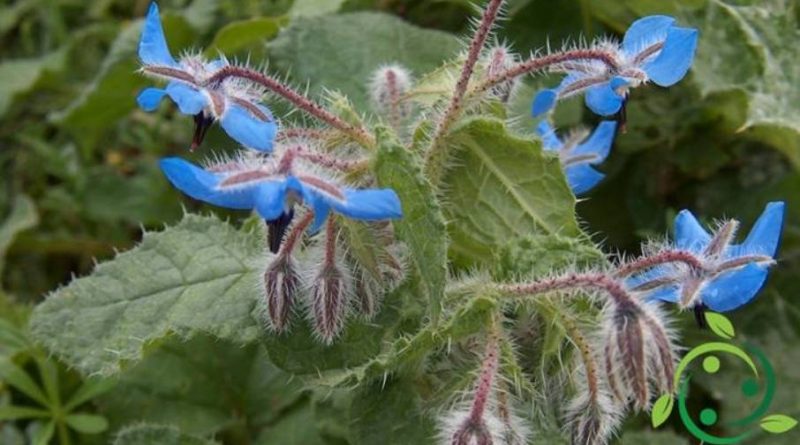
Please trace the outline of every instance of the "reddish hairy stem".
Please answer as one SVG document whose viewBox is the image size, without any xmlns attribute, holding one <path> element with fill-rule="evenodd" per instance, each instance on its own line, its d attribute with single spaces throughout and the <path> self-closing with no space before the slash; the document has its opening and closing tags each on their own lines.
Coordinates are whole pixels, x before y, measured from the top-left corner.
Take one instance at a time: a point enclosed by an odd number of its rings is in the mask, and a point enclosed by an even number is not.
<svg viewBox="0 0 800 445">
<path fill-rule="evenodd" d="M 654 255 L 639 258 L 629 263 L 621 265 L 614 273 L 615 277 L 620 278 L 625 277 L 649 268 L 668 263 L 683 263 L 695 270 L 702 271 L 706 269 L 703 263 L 693 252 L 679 250 L 671 250 L 658 253 Z"/>
<path fill-rule="evenodd" d="M 490 0 L 485 10 L 478 28 L 470 44 L 468 51 L 467 58 L 463 66 L 449 105 L 438 124 L 431 142 L 429 152 L 434 151 L 436 146 L 441 142 L 441 138 L 446 134 L 450 126 L 455 119 L 462 106 L 463 98 L 477 62 L 493 24 L 496 19 L 503 0 Z"/>
<path fill-rule="evenodd" d="M 622 284 L 613 278 L 603 274 L 591 273 L 593 274 L 572 274 L 565 276 L 540 280 L 529 283 L 515 284 L 502 284 L 497 287 L 502 292 L 520 296 L 541 294 L 561 290 L 587 289 L 600 290 L 606 293 L 615 303 L 624 305 L 637 304 L 624 288 Z"/>
<path fill-rule="evenodd" d="M 335 266 L 336 256 L 336 239 L 337 235 L 335 222 L 333 217 L 329 217 L 326 227 L 325 240 L 325 255 L 324 262 L 326 267 L 331 267 Z"/>
<path fill-rule="evenodd" d="M 292 228 L 288 235 L 286 237 L 280 250 L 279 255 L 290 255 L 296 246 L 297 242 L 301 239 L 302 235 L 313 219 L 314 215 L 313 211 L 308 211 Z"/>
<path fill-rule="evenodd" d="M 469 420 L 472 424 L 476 425 L 482 423 L 483 414 L 491 392 L 492 386 L 499 364 L 499 351 L 497 338 L 493 335 L 489 335 L 485 356 L 481 368 L 481 372 L 476 389 L 474 398 L 470 413 Z"/>
<path fill-rule="evenodd" d="M 602 62 L 614 70 L 618 70 L 618 64 L 613 54 L 607 51 L 595 49 L 579 49 L 546 55 L 541 57 L 534 57 L 519 63 L 493 76 L 489 76 L 476 87 L 475 92 L 483 92 L 496 85 L 522 75 L 540 70 L 557 64 L 575 60 L 597 60 Z"/>
<path fill-rule="evenodd" d="M 375 146 L 375 139 L 364 128 L 350 124 L 326 110 L 322 106 L 274 78 L 263 73 L 242 67 L 229 65 L 220 69 L 206 81 L 207 85 L 221 82 L 225 79 L 231 77 L 246 79 L 258 84 L 277 94 L 307 113 L 347 134 L 362 145 L 370 148 Z"/>
</svg>

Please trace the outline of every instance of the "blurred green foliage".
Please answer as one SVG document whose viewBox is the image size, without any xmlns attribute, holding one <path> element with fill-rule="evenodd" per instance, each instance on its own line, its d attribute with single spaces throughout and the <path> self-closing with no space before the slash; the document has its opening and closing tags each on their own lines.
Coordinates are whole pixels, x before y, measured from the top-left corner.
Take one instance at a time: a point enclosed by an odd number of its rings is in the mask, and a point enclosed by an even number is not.
<svg viewBox="0 0 800 445">
<path fill-rule="evenodd" d="M 781 391 L 774 410 L 800 416 L 800 371 L 796 366 L 800 336 L 800 90 L 799 47 L 800 5 L 797 0 L 511 0 L 500 38 L 522 54 L 624 30 L 637 16 L 670 13 L 701 30 L 697 62 L 688 78 L 668 91 L 654 87 L 635 89 L 629 103 L 627 132 L 618 136 L 605 170 L 608 179 L 577 206 L 579 222 L 606 250 L 636 253 L 641 240 L 664 235 L 675 212 L 687 207 L 708 218 L 730 216 L 751 223 L 768 200 L 787 200 L 789 212 L 777 267 L 756 302 L 732 316 L 738 331 L 774 358 Z M 7 333 L 23 329 L 29 306 L 75 276 L 90 273 L 94 264 L 136 244 L 147 231 L 178 223 L 185 209 L 211 211 L 173 192 L 158 170 L 156 159 L 167 154 L 186 154 L 192 125 L 166 106 L 153 115 L 136 110 L 134 97 L 147 81 L 136 73 L 135 47 L 148 1 L 5 0 L 0 8 L 0 161 L 4 193 L 0 194 L 0 322 Z M 106 331 L 107 349 L 81 355 L 83 370 L 102 370 L 150 354 L 126 370 L 113 390 L 81 400 L 82 417 L 49 423 L 39 420 L 0 424 L 0 442 L 14 444 L 43 437 L 47 429 L 68 424 L 75 432 L 58 433 L 85 443 L 104 443 L 123 427 L 141 422 L 153 423 L 125 429 L 115 439 L 118 444 L 145 444 L 156 436 L 166 444 L 204 444 L 211 433 L 222 443 L 405 443 L 431 431 L 418 400 L 408 397 L 402 372 L 381 383 L 381 392 L 361 388 L 354 394 L 305 388 L 285 371 L 311 371 L 310 363 L 331 363 L 329 369 L 348 368 L 348 372 L 319 375 L 332 386 L 378 376 L 394 368 L 390 358 L 367 360 L 373 354 L 333 350 L 326 358 L 302 352 L 311 335 L 300 328 L 289 344 L 268 344 L 269 358 L 255 345 L 237 346 L 255 337 L 256 326 L 223 325 L 213 303 L 246 316 L 251 308 L 224 304 L 226 292 L 199 289 L 177 325 L 225 338 L 224 342 L 200 335 L 187 343 L 159 337 L 177 326 L 134 326 Z M 166 35 L 175 51 L 200 48 L 262 63 L 318 96 L 324 87 L 346 93 L 357 110 L 367 105 L 364 85 L 370 72 L 381 63 L 402 61 L 418 78 L 456 56 L 476 10 L 467 0 L 163 0 Z M 90 384 L 28 343 L 11 348 L 0 339 L 0 381 L 0 414 L 19 404 L 28 407 L 60 400 Z M 483 240 L 472 230 L 452 232 L 451 254 L 460 266 L 475 265 L 509 228 L 524 239 L 518 242 L 557 247 L 571 243 L 554 233 L 525 238 L 527 226 L 504 228 L 497 219 L 479 220 L 458 212 L 458 199 L 470 199 L 471 183 L 490 181 L 489 201 L 504 197 L 503 181 L 452 173 L 442 180 L 461 192 L 446 209 L 421 209 L 431 230 L 439 230 L 442 218 L 480 226 Z M 474 154 L 457 168 L 480 170 L 480 150 L 494 149 L 505 174 L 531 175 L 530 180 L 548 182 L 548 169 L 526 171 L 513 151 L 527 142 L 517 138 L 498 148 L 490 146 L 500 135 L 489 121 L 476 121 L 460 135 L 459 143 Z M 249 244 L 246 235 L 216 223 L 197 225 L 200 216 L 180 221 L 186 237 L 200 236 L 193 231 L 215 231 L 217 250 L 229 243 Z M 478 300 L 446 326 L 455 338 L 468 336 L 488 309 Z M 620 443 L 678 443 L 674 434 L 642 431 L 645 421 L 634 419 Z M 563 105 L 556 118 L 564 125 L 597 122 L 576 101 Z M 398 351 L 433 348 L 443 340 L 423 331 L 392 346 Z M 515 127 L 530 138 L 533 122 L 527 113 L 530 95 L 515 100 Z M 735 411 L 736 400 L 717 400 L 716 388 L 737 386 L 736 375 L 728 374 L 731 382 L 702 382 L 707 399 Z M 384 333 L 366 323 L 352 332 L 369 352 Z M 381 314 L 394 332 L 412 332 L 412 326 L 395 323 L 391 298 Z M 519 217 L 534 230 L 541 197 L 528 196 L 530 213 Z M 548 209 L 547 217 L 577 229 L 568 209 Z M 205 146 L 226 150 L 231 144 L 214 129 Z M 530 258 L 517 257 L 512 244 L 502 258 L 512 264 L 536 265 Z M 683 335 L 696 345 L 709 334 L 695 330 L 687 321 Z M 761 438 L 752 443 L 796 444 L 796 436 Z M 130 335 L 141 340 L 135 349 L 119 349 L 117 341 Z M 171 256 L 189 256 L 173 231 Z M 246 269 L 218 265 L 221 276 L 252 273 Z M 423 267 L 434 286 L 441 270 Z M 388 148 L 384 154 L 396 166 L 403 163 Z M 411 419 L 406 424 L 386 423 L 391 418 Z M 408 197 L 425 194 L 409 186 Z M 112 365 L 103 356 L 121 354 Z M 402 21 L 438 31 L 413 29 Z M 545 80 L 531 79 L 524 91 Z M 7 377 L 13 371 L 17 385 Z"/>
</svg>

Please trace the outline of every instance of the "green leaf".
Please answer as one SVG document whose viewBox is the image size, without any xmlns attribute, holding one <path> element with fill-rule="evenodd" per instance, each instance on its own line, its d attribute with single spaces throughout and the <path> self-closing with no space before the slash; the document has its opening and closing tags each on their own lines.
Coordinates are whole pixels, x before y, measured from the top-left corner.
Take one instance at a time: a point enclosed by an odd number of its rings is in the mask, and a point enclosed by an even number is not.
<svg viewBox="0 0 800 445">
<path fill-rule="evenodd" d="M 34 432 L 32 439 L 32 445 L 46 445 L 49 443 L 55 432 L 55 421 L 50 421 L 43 425 L 40 425 L 39 429 Z"/>
<path fill-rule="evenodd" d="M 0 89 L 0 118 L 6 113 L 14 102 L 15 98 L 33 89 L 46 72 L 60 70 L 65 66 L 67 59 L 67 49 L 66 47 L 52 53 L 37 58 L 27 59 L 16 59 L 6 60 L 0 63 L 0 79 L 3 79 Z"/>
<path fill-rule="evenodd" d="M 409 381 L 393 379 L 388 381 L 379 379 L 361 388 L 351 404 L 350 411 L 352 444 L 357 445 L 376 445 L 400 443 L 427 444 L 435 443 L 436 430 L 433 420 L 424 414 L 424 404 L 417 394 L 418 390 Z"/>
<path fill-rule="evenodd" d="M 296 20 L 269 44 L 270 64 L 300 84 L 309 84 L 311 95 L 320 95 L 325 89 L 342 91 L 360 110 L 365 109 L 368 102 L 367 83 L 372 72 L 384 63 L 400 63 L 418 75 L 432 70 L 456 53 L 461 48 L 457 38 L 442 32 L 422 29 L 389 15 L 367 12 L 360 12 L 309 18 L 300 18 Z"/>
<path fill-rule="evenodd" d="M 430 183 L 422 175 L 420 158 L 401 146 L 384 130 L 379 130 L 378 135 L 379 152 L 375 164 L 375 172 L 380 186 L 392 188 L 399 196 L 403 207 L 404 217 L 393 223 L 400 240 L 408 245 L 412 262 L 430 306 L 431 316 L 435 323 L 439 315 L 447 272 L 446 235 L 444 218 L 435 193 Z"/>
<path fill-rule="evenodd" d="M 262 47 L 266 42 L 277 34 L 281 27 L 289 22 L 284 18 L 258 17 L 229 23 L 221 28 L 217 32 L 211 44 L 206 51 L 207 56 L 211 57 L 215 57 L 220 53 L 229 55 L 249 49 L 254 49 L 258 47 Z"/>
<path fill-rule="evenodd" d="M 116 380 L 94 377 L 86 379 L 76 392 L 70 397 L 64 408 L 65 411 L 71 411 L 82 404 L 103 394 L 112 389 L 117 384 Z"/>
<path fill-rule="evenodd" d="M 114 427 L 136 421 L 152 423 L 160 422 L 177 426 L 182 432 L 204 436 L 220 432 L 244 420 L 253 425 L 272 424 L 283 411 L 294 404 L 301 395 L 302 382 L 281 371 L 270 363 L 263 348 L 257 343 L 245 347 L 203 335 L 187 341 L 171 338 L 150 351 L 143 360 L 121 374 L 116 387 L 95 400 Z"/>
<path fill-rule="evenodd" d="M 800 38 L 797 14 L 791 11 L 797 9 L 796 3 L 783 0 L 770 0 L 741 4 L 728 3 L 721 0 L 708 0 L 706 8 L 702 12 L 691 17 L 692 23 L 700 27 L 701 31 L 696 61 L 693 67 L 694 78 L 704 94 L 741 90 L 747 93 L 747 119 L 740 130 L 748 130 L 745 134 L 757 138 L 773 145 L 787 155 L 796 167 L 800 166 L 800 90 L 796 87 L 800 81 L 800 74 L 796 68 L 796 62 L 800 56 L 800 48 L 795 44 Z"/>
<path fill-rule="evenodd" d="M 4 269 L 6 252 L 18 234 L 37 225 L 39 221 L 38 214 L 35 205 L 31 199 L 24 195 L 20 195 L 15 198 L 11 213 L 0 225 L 0 275 Z"/>
<path fill-rule="evenodd" d="M 79 432 L 85 434 L 98 434 L 108 429 L 108 421 L 103 417 L 98 415 L 84 414 L 72 414 L 65 417 L 65 421 L 70 427 Z"/>
<path fill-rule="evenodd" d="M 90 148 L 99 142 L 109 128 L 136 108 L 135 98 L 139 91 L 153 82 L 137 73 L 138 65 L 136 53 L 141 30 L 142 19 L 129 24 L 120 30 L 95 78 L 65 110 L 52 113 L 51 119 L 72 133 L 85 147 Z M 195 36 L 195 32 L 183 17 L 168 13 L 161 15 L 165 34 L 174 55 L 191 44 Z"/>
<path fill-rule="evenodd" d="M 566 237 L 555 234 L 534 234 L 512 239 L 496 252 L 493 266 L 494 276 L 499 279 L 508 280 L 518 279 L 519 277 L 544 276 L 555 270 L 563 270 L 570 267 L 591 265 L 602 261 L 606 258 L 603 253 L 593 245 L 585 240 L 576 238 Z"/>
<path fill-rule="evenodd" d="M 26 407 L 12 406 L 0 406 L 0 421 L 35 418 L 46 418 L 50 417 L 50 412 L 46 410 Z"/>
<path fill-rule="evenodd" d="M 32 378 L 20 367 L 7 358 L 0 358 L 0 379 L 7 383 L 45 407 L 50 407 L 52 402 Z"/>
<path fill-rule="evenodd" d="M 126 428 L 118 433 L 113 444 L 116 445 L 218 445 L 218 442 L 204 439 L 182 433 L 178 428 L 171 426 L 167 426 L 147 424 L 143 424 Z"/>
<path fill-rule="evenodd" d="M 784 433 L 790 430 L 796 426 L 798 422 L 794 418 L 780 414 L 765 416 L 760 422 L 760 427 L 769 433 L 778 434 Z"/>
<path fill-rule="evenodd" d="M 338 12 L 345 0 L 295 0 L 288 14 L 293 17 L 310 17 Z"/>
<path fill-rule="evenodd" d="M 575 218 L 575 199 L 567 184 L 557 157 L 543 152 L 538 141 L 521 139 L 509 134 L 500 120 L 472 119 L 452 132 L 446 143 L 451 144 L 450 155 L 453 165 L 444 174 L 441 185 L 451 241 L 450 252 L 462 265 L 485 264 L 493 258 L 493 253 L 512 238 L 537 234 L 556 234 L 568 237 L 578 237 L 581 233 Z"/>
<path fill-rule="evenodd" d="M 146 233 L 140 245 L 108 262 L 98 265 L 92 275 L 78 279 L 53 294 L 35 309 L 31 319 L 31 334 L 54 353 L 60 356 L 69 364 L 86 373 L 111 374 L 119 370 L 123 363 L 140 359 L 145 344 L 175 332 L 187 338 L 201 331 L 239 343 L 256 341 L 263 328 L 252 319 L 251 313 L 259 296 L 257 291 L 263 259 L 263 236 L 259 233 L 238 231 L 216 218 L 187 215 L 179 224 L 160 233 Z"/>
<path fill-rule="evenodd" d="M 717 335 L 725 339 L 732 339 L 735 335 L 735 331 L 732 323 L 727 317 L 721 314 L 713 312 L 705 312 L 705 319 L 710 329 Z"/>
<path fill-rule="evenodd" d="M 262 431 L 254 441 L 254 445 L 271 445 L 275 444 L 288 445 L 325 445 L 329 443 L 322 435 L 317 424 L 318 420 L 315 415 L 315 411 L 310 403 L 292 411 L 287 414 L 281 416 L 277 423 L 270 425 Z"/>
<path fill-rule="evenodd" d="M 651 417 L 651 423 L 654 429 L 663 424 L 669 417 L 672 411 L 674 404 L 674 399 L 671 394 L 662 394 L 652 406 Z"/>
</svg>

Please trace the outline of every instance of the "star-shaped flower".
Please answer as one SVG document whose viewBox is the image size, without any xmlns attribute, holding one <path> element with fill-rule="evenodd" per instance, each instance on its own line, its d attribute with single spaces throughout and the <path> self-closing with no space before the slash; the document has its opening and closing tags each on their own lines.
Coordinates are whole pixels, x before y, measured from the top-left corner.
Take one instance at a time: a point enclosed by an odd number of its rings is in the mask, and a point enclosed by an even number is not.
<svg viewBox="0 0 800 445">
<path fill-rule="evenodd" d="M 617 124 L 613 121 L 603 121 L 589 137 L 581 141 L 582 137 L 573 137 L 563 141 L 559 139 L 549 122 L 545 120 L 539 123 L 536 129 L 542 139 L 544 148 L 549 151 L 557 151 L 568 182 L 574 194 L 579 195 L 589 191 L 603 179 L 604 175 L 596 170 L 591 166 L 601 164 L 608 156 L 613 141 Z"/>
<path fill-rule="evenodd" d="M 177 62 L 169 51 L 160 20 L 157 4 L 152 2 L 144 23 L 138 52 L 144 73 L 168 81 L 165 88 L 147 88 L 138 95 L 137 102 L 146 111 L 154 111 L 163 97 L 167 96 L 176 103 L 181 113 L 194 116 L 196 125 L 192 148 L 197 147 L 202 141 L 209 126 L 218 120 L 222 127 L 233 139 L 247 147 L 262 151 L 271 151 L 278 127 L 269 109 L 259 103 L 264 91 L 258 86 L 246 81 L 229 79 L 218 82 L 208 83 L 215 72 L 229 64 L 225 57 L 210 62 L 197 55 L 185 55 Z"/>
<path fill-rule="evenodd" d="M 218 206 L 233 209 L 254 210 L 269 223 L 277 225 L 280 233 L 271 242 L 271 250 L 276 251 L 282 237 L 280 230 L 285 229 L 292 217 L 294 204 L 302 203 L 314 212 L 314 221 L 309 230 L 315 232 L 322 226 L 331 210 L 353 219 L 369 221 L 401 218 L 402 214 L 400 200 L 392 189 L 355 189 L 344 186 L 333 180 L 317 173 L 299 168 L 293 160 L 290 151 L 281 158 L 266 160 L 252 158 L 218 163 L 205 169 L 180 158 L 170 157 L 162 159 L 160 163 L 162 170 L 173 185 L 192 198 Z"/>
<path fill-rule="evenodd" d="M 558 100 L 584 93 L 587 106 L 597 114 L 605 116 L 615 114 L 622 109 L 629 89 L 650 81 L 662 87 L 668 87 L 680 81 L 686 74 L 694 59 L 698 33 L 696 29 L 673 26 L 676 19 L 666 16 L 656 15 L 642 18 L 632 24 L 619 45 L 607 41 L 596 44 L 592 50 L 607 52 L 609 59 L 613 61 L 612 65 L 596 60 L 570 60 L 552 67 L 552 71 L 568 73 L 557 88 L 540 90 L 534 98 L 532 105 L 533 116 L 539 116 L 553 109 Z"/>
<path fill-rule="evenodd" d="M 678 264 L 671 264 L 659 266 L 629 279 L 626 284 L 633 290 L 643 290 L 648 292 L 648 298 L 677 303 L 683 308 L 707 307 L 718 312 L 730 311 L 750 302 L 758 293 L 767 279 L 769 267 L 775 263 L 774 259 L 780 240 L 785 210 L 784 202 L 773 202 L 768 204 L 742 244 L 732 244 L 739 224 L 737 220 L 730 220 L 720 225 L 714 233 L 707 232 L 689 210 L 682 210 L 675 219 L 675 249 L 694 253 L 702 265 L 700 269 Z"/>
</svg>

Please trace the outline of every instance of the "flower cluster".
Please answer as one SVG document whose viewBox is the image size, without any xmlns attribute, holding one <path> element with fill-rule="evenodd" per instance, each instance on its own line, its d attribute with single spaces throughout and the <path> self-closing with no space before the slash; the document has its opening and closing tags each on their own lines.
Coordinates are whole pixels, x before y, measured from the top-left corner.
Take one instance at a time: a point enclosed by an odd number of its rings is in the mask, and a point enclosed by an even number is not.
<svg viewBox="0 0 800 445">
<path fill-rule="evenodd" d="M 170 53 L 161 24 L 157 5 L 152 3 L 146 17 L 139 46 L 143 74 L 168 81 L 165 88 L 145 88 L 136 99 L 145 111 L 153 111 L 164 97 L 169 97 L 183 114 L 193 114 L 196 126 L 191 148 L 198 148 L 212 122 L 218 122 L 227 133 L 245 148 L 237 155 L 216 160 L 202 167 L 176 156 L 161 159 L 160 166 L 168 180 L 178 189 L 194 199 L 224 208 L 255 211 L 266 223 L 270 258 L 264 274 L 265 310 L 271 328 L 279 333 L 286 330 L 298 295 L 306 291 L 311 298 L 307 305 L 317 334 L 324 342 L 331 342 L 341 330 L 348 307 L 355 307 L 367 315 L 373 315 L 379 299 L 403 273 L 402 261 L 390 249 L 394 243 L 393 236 L 373 236 L 386 244 L 373 247 L 382 251 L 381 264 L 373 265 L 371 272 L 366 274 L 356 258 L 337 247 L 343 237 L 330 213 L 361 221 L 374 222 L 400 218 L 403 213 L 398 195 L 391 189 L 358 188 L 354 184 L 343 178 L 364 164 L 366 160 L 334 158 L 311 142 L 290 137 L 278 140 L 278 126 L 271 112 L 261 101 L 272 79 L 245 71 L 250 77 L 230 75 L 233 66 L 224 57 L 209 62 L 196 55 L 186 55 L 176 61 Z M 307 274 L 302 274 L 294 257 L 304 232 L 316 233 L 327 223 L 321 264 Z M 285 86 L 281 91 L 303 106 L 309 106 L 306 100 Z M 397 83 L 402 87 L 404 79 L 401 72 Z M 374 227 L 368 230 L 380 232 L 385 229 Z M 323 117 L 339 122 L 323 113 Z M 303 213 L 299 220 L 294 216 Z"/>
</svg>

